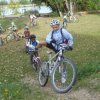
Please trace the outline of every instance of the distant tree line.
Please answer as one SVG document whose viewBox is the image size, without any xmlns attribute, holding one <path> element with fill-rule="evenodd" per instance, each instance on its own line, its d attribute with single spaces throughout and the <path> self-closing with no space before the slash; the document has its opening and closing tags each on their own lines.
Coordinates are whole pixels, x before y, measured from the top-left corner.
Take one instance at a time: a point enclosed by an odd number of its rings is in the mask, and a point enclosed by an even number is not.
<svg viewBox="0 0 100 100">
<path fill-rule="evenodd" d="M 59 11 L 59 7 L 61 11 L 69 10 L 65 8 L 69 8 L 67 7 L 66 6 L 67 2 L 69 6 L 71 2 L 73 6 L 77 6 L 74 8 L 77 8 L 78 11 L 82 10 L 80 11 L 84 10 L 82 11 L 87 10 L 100 10 L 100 0 L 20 0 L 16 2 L 14 0 L 10 0 L 12 4 L 13 3 L 18 3 L 19 1 L 20 4 L 24 4 L 35 3 L 39 5 L 42 3 L 40 2 L 45 2 L 46 4 L 51 6 L 55 11 L 57 7 Z M 5 0 L 1 0 L 0 2 L 0 6 L 8 4 L 7 3 L 7 1 Z"/>
<path fill-rule="evenodd" d="M 51 6 L 53 9 L 53 10 L 57 10 L 58 8 L 58 12 L 59 10 L 63 12 L 68 10 L 72 8 L 70 8 L 72 4 L 73 8 L 74 6 L 74 10 L 80 11 L 91 10 L 100 10 L 100 0 L 31 0 L 32 3 L 35 3 L 40 4 L 41 2 L 45 2 L 46 4 Z"/>
<path fill-rule="evenodd" d="M 16 2 L 17 6 L 19 4 L 30 4 L 28 3 L 34 4 L 34 3 L 38 5 L 42 5 L 41 4 L 43 1 L 44 3 L 52 8 L 54 12 L 55 12 L 59 13 L 60 17 L 63 13 L 65 13 L 69 11 L 72 13 L 76 12 L 77 11 L 84 11 L 88 10 L 86 11 L 91 10 L 100 10 L 100 0 L 18 0 L 20 1 Z M 4 0 L 1 0 L 0 4 L 1 8 L 3 4 L 4 5 L 8 3 Z M 11 4 L 15 4 L 15 1 L 13 0 L 11 0 Z"/>
<path fill-rule="evenodd" d="M 75 0 L 77 5 L 78 10 L 100 10 L 100 0 Z"/>
</svg>

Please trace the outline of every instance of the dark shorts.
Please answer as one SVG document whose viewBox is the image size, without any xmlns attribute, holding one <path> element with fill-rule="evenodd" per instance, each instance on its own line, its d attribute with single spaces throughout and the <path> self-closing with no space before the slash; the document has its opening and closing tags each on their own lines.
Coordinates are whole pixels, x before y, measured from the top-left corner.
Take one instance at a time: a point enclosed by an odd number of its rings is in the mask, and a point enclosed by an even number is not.
<svg viewBox="0 0 100 100">
<path fill-rule="evenodd" d="M 53 43 L 48 44 L 47 42 L 46 48 L 47 46 L 50 50 L 51 49 L 56 53 L 60 51 L 56 50 L 52 44 Z"/>
</svg>

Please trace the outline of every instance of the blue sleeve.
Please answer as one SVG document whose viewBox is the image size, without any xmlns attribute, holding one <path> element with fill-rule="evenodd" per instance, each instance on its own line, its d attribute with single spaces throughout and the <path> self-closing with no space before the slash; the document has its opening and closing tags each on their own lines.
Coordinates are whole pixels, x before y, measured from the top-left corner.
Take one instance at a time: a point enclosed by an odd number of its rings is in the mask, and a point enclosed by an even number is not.
<svg viewBox="0 0 100 100">
<path fill-rule="evenodd" d="M 71 32 L 70 34 L 67 30 L 63 29 L 62 28 L 62 33 L 64 37 L 68 40 L 68 45 L 71 46 L 73 45 L 73 38 L 71 34 Z"/>
<path fill-rule="evenodd" d="M 52 30 L 51 33 L 50 31 L 46 38 L 46 42 L 49 43 L 50 43 L 52 39 L 51 38 L 52 34 Z"/>
</svg>

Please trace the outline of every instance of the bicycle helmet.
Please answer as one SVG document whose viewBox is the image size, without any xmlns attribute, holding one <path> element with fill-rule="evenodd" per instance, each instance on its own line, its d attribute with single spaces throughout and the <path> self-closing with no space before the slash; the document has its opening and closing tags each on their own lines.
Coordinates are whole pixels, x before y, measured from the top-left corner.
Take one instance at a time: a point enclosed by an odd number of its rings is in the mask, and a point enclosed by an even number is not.
<svg viewBox="0 0 100 100">
<path fill-rule="evenodd" d="M 36 35 L 32 34 L 33 35 L 30 35 L 29 39 L 36 38 Z"/>
<path fill-rule="evenodd" d="M 50 22 L 50 26 L 55 25 L 60 25 L 60 21 L 56 19 L 54 19 Z"/>
<path fill-rule="evenodd" d="M 24 28 L 28 30 L 30 28 L 26 25 Z"/>
</svg>

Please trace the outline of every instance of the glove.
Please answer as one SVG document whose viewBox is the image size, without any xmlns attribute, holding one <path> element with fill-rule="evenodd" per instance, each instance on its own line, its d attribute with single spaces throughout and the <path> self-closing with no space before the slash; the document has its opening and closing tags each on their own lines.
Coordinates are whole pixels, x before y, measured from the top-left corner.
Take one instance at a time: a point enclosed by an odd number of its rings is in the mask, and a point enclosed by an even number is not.
<svg viewBox="0 0 100 100">
<path fill-rule="evenodd" d="M 54 40 L 53 40 L 49 43 L 55 43 L 56 45 L 56 41 Z"/>
<path fill-rule="evenodd" d="M 72 51 L 73 50 L 72 46 L 68 46 L 70 47 L 68 49 Z"/>
</svg>

